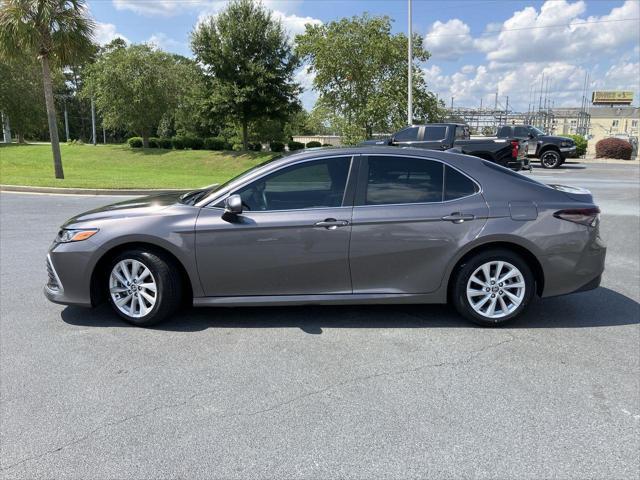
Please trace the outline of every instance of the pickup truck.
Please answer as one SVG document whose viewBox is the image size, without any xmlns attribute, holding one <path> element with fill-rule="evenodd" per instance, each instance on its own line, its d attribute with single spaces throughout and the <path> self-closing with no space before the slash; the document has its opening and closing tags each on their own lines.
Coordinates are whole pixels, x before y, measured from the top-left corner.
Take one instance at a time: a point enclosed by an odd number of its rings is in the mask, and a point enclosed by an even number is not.
<svg viewBox="0 0 640 480">
<path fill-rule="evenodd" d="M 388 145 L 429 149 L 434 150 L 451 150 L 485 159 L 517 171 L 530 168 L 526 153 L 526 140 L 513 138 L 471 139 L 468 126 L 463 124 L 449 123 L 414 125 L 406 127 L 387 138 L 368 140 L 361 143 L 361 145 Z"/>
<path fill-rule="evenodd" d="M 503 125 L 498 128 L 496 138 L 503 138 L 507 139 L 516 138 L 527 141 L 527 155 L 530 157 L 539 158 L 543 168 L 551 169 L 560 167 L 565 162 L 566 158 L 575 156 L 576 152 L 576 144 L 571 138 L 558 136 L 552 136 L 533 126 L 529 125 Z"/>
</svg>

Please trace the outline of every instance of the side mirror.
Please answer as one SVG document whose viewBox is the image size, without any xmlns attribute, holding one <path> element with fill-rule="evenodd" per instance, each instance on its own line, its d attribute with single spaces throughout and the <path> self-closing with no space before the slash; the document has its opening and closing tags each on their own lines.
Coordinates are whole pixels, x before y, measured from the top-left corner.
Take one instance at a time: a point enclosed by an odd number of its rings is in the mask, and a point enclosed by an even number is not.
<svg viewBox="0 0 640 480">
<path fill-rule="evenodd" d="M 243 212 L 243 208 L 241 196 L 236 194 L 235 195 L 231 195 L 225 199 L 224 205 L 225 207 L 225 214 L 239 215 Z"/>
</svg>

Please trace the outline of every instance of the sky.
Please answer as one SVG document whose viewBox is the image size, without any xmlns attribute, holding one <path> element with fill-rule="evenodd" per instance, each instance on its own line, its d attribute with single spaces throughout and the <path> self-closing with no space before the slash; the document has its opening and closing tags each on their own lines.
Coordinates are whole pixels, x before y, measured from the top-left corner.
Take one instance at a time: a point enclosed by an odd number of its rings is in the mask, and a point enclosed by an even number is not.
<svg viewBox="0 0 640 480">
<path fill-rule="evenodd" d="M 498 108 L 505 108 L 508 99 L 510 109 L 524 111 L 538 105 L 543 74 L 545 89 L 548 81 L 549 100 L 556 107 L 580 107 L 585 77 L 589 74 L 588 95 L 594 90 L 634 90 L 634 105 L 638 105 L 640 93 L 640 0 L 612 1 L 577 1 L 557 0 L 535 1 L 503 0 L 413 0 L 412 24 L 414 33 L 422 37 L 432 57 L 421 65 L 429 88 L 449 105 L 460 107 L 494 106 L 498 93 Z M 89 0 L 89 10 L 97 23 L 96 40 L 103 44 L 118 36 L 132 43 L 152 43 L 164 50 L 190 56 L 189 35 L 198 22 L 224 8 L 227 0 Z M 363 14 L 386 15 L 392 18 L 394 31 L 407 33 L 408 24 L 408 0 L 263 0 L 292 36 L 303 32 L 307 23 L 327 23 L 340 18 Z M 295 77 L 305 89 L 301 99 L 305 108 L 311 109 L 317 97 L 312 88 L 313 76 L 302 68 Z"/>
</svg>

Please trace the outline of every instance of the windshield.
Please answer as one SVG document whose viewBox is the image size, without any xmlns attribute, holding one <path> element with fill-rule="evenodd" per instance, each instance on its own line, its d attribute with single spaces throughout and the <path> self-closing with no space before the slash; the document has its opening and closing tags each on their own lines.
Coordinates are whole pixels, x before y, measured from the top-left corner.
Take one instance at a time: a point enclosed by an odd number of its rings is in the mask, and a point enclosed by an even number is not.
<svg viewBox="0 0 640 480">
<path fill-rule="evenodd" d="M 546 135 L 546 132 L 536 127 L 530 127 L 531 132 L 535 134 L 536 136 L 541 135 Z"/>
<path fill-rule="evenodd" d="M 278 159 L 282 158 L 282 155 L 276 155 L 276 156 L 258 164 L 221 184 L 214 185 L 208 188 L 193 190 L 181 196 L 180 201 L 185 204 L 190 205 L 195 205 L 198 201 L 215 192 L 222 189 L 232 182 L 236 181 L 258 169 Z"/>
</svg>

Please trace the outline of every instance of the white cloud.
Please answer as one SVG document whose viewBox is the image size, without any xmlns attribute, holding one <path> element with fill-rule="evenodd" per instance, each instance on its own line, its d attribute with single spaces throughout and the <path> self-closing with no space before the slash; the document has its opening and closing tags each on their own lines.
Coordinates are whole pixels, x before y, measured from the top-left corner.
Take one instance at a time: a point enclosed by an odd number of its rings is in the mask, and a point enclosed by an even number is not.
<svg viewBox="0 0 640 480">
<path fill-rule="evenodd" d="M 272 11 L 274 18 L 275 18 L 281 21 L 283 26 L 291 38 L 298 34 L 304 33 L 306 24 L 318 25 L 322 24 L 322 20 L 307 16 L 303 17 L 292 14 L 288 15 L 278 10 Z"/>
<path fill-rule="evenodd" d="M 94 38 L 97 43 L 101 45 L 104 45 L 110 42 L 116 38 L 121 38 L 128 43 L 130 43 L 128 39 L 123 35 L 117 32 L 117 29 L 115 25 L 110 23 L 106 23 L 96 22 L 94 33 Z"/>
<path fill-rule="evenodd" d="M 113 0 L 114 7 L 118 10 L 128 10 L 146 16 L 162 16 L 169 17 L 182 13 L 187 9 L 201 8 L 204 5 L 211 2 L 196 0 L 190 0 L 187 2 L 176 0 L 155 0 L 151 1 L 121 0 Z"/>
<path fill-rule="evenodd" d="M 584 18 L 579 17 L 586 11 L 586 4 L 582 1 L 571 3 L 564 0 L 546 1 L 541 7 L 539 12 L 532 6 L 516 12 L 503 23 L 499 32 L 495 32 L 495 26 L 489 30 L 490 34 L 477 39 L 475 43 L 478 48 L 486 53 L 486 57 L 489 61 L 499 63 L 520 63 L 523 59 L 529 62 L 536 62 L 589 60 L 615 51 L 615 49 L 637 40 L 640 30 L 638 21 L 631 21 L 640 17 L 640 4 L 635 0 L 628 0 L 621 6 L 612 9 L 609 14 Z"/>
<path fill-rule="evenodd" d="M 604 78 L 603 85 L 604 88 L 619 90 L 633 90 L 637 93 L 640 89 L 640 62 L 633 63 L 624 63 L 611 66 L 606 73 Z"/>
<path fill-rule="evenodd" d="M 468 53 L 474 49 L 474 46 L 469 27 L 467 24 L 456 18 L 445 22 L 438 21 L 434 22 L 425 36 L 424 43 L 425 47 L 432 55 L 433 59 L 454 60 L 459 59 L 463 54 Z"/>
</svg>

